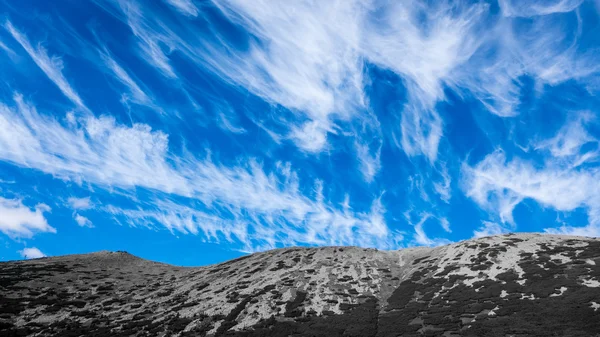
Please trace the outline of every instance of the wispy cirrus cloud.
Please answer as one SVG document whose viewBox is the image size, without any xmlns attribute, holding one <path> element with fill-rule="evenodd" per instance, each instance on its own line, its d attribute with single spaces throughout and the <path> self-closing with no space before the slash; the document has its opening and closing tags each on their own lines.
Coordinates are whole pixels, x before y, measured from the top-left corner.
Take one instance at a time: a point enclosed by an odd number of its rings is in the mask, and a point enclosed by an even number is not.
<svg viewBox="0 0 600 337">
<path fill-rule="evenodd" d="M 128 109 L 132 103 L 148 107 L 163 114 L 162 108 L 155 101 L 155 97 L 145 85 L 135 75 L 121 63 L 109 49 L 107 45 L 98 35 L 95 28 L 90 24 L 88 33 L 76 30 L 69 24 L 61 20 L 62 24 L 60 27 L 48 26 L 57 37 L 56 44 L 64 49 L 64 53 L 74 58 L 88 62 L 101 72 L 109 75 L 126 88 L 126 92 L 121 94 L 121 101 Z M 36 64 L 46 75 L 72 102 L 88 112 L 90 111 L 84 104 L 83 100 L 64 74 L 64 66 L 63 57 L 49 54 L 41 42 L 37 43 L 37 48 L 34 48 L 35 37 L 31 40 L 22 32 L 17 29 L 11 22 L 7 21 L 4 27 L 23 48 Z M 87 39 L 82 35 L 86 33 L 93 35 L 95 39 Z M 15 53 L 10 50 L 11 56 Z"/>
<path fill-rule="evenodd" d="M 161 36 L 154 32 L 149 22 L 145 21 L 144 16 L 138 4 L 133 1 L 121 1 L 116 4 L 124 14 L 127 22 L 133 33 L 139 40 L 138 45 L 144 60 L 159 69 L 160 73 L 167 78 L 176 79 L 177 75 L 170 63 L 169 58 L 162 48 L 161 44 L 166 45 L 172 48 L 174 41 L 170 41 L 168 36 Z M 104 8 L 107 6 L 103 4 Z"/>
<path fill-rule="evenodd" d="M 313 121 L 294 129 L 293 137 L 302 148 L 315 152 L 325 147 L 327 133 L 334 132 L 330 125 L 332 121 L 356 117 L 364 107 L 364 63 L 370 62 L 391 70 L 409 79 L 405 84 L 409 90 L 409 103 L 401 113 L 402 147 L 408 155 L 425 154 L 432 162 L 436 159 L 439 141 L 443 133 L 441 119 L 433 107 L 436 101 L 441 98 L 443 81 L 455 67 L 466 61 L 476 48 L 473 32 L 477 20 L 470 20 L 482 9 L 467 10 L 459 16 L 449 14 L 454 9 L 446 4 L 426 9 L 414 2 L 403 4 L 350 1 L 329 3 L 300 2 L 292 6 L 266 1 L 250 4 L 240 1 L 229 1 L 217 4 L 230 19 L 249 30 L 265 43 L 251 43 L 248 51 L 240 51 L 233 58 L 213 47 L 204 57 L 204 63 L 228 79 L 248 87 L 256 93 L 281 105 L 304 112 Z M 335 12 L 336 21 L 325 18 Z M 424 26 L 419 20 L 431 21 Z"/>
<path fill-rule="evenodd" d="M 355 143 L 356 150 L 356 155 L 360 165 L 359 168 L 366 182 L 372 182 L 377 174 L 381 168 L 381 144 L 373 151 L 368 144 Z"/>
<path fill-rule="evenodd" d="M 364 107 L 363 80 L 363 63 L 357 49 L 358 45 L 362 5 L 356 2 L 323 2 L 315 3 L 299 2 L 292 4 L 262 1 L 251 4 L 241 1 L 215 3 L 230 20 L 245 28 L 260 39 L 260 43 L 250 42 L 248 49 L 229 56 L 225 53 L 233 47 L 207 46 L 198 64 L 219 73 L 227 81 L 243 85 L 261 97 L 283 106 L 309 118 L 311 120 L 292 128 L 291 138 L 302 148 L 310 152 L 319 152 L 326 147 L 327 132 L 334 132 L 332 126 L 334 119 L 344 120 L 353 115 L 356 110 Z M 336 13 L 337 20 L 327 20 L 329 13 Z"/>
<path fill-rule="evenodd" d="M 179 228 L 166 220 L 191 221 L 188 214 L 198 217 L 203 207 L 211 206 L 224 219 L 230 219 L 232 225 L 220 227 L 220 232 L 249 240 L 243 243 L 252 248 L 253 242 L 267 242 L 272 246 L 280 242 L 295 243 L 360 244 L 383 247 L 391 245 L 395 234 L 388 229 L 380 213 L 384 211 L 381 201 L 375 201 L 372 210 L 364 213 L 338 208 L 326 201 L 321 191 L 312 197 L 303 194 L 299 188 L 300 183 L 296 174 L 288 164 L 280 163 L 275 171 L 267 172 L 257 161 L 249 160 L 237 167 L 226 167 L 205 159 L 186 156 L 178 157 L 170 153 L 167 135 L 140 124 L 129 127 L 116 124 L 114 120 L 107 117 L 97 118 L 88 116 L 71 123 L 62 124 L 53 118 L 41 115 L 17 94 L 14 106 L 0 105 L 0 158 L 20 166 L 36 169 L 66 180 L 83 181 L 102 187 L 115 187 L 123 189 L 143 188 L 188 198 L 200 203 L 200 209 L 175 205 L 168 208 L 149 206 L 149 210 L 123 211 L 119 214 L 140 219 L 153 219 L 168 227 Z M 72 206 L 81 208 L 87 203 L 80 200 L 70 199 Z M 200 229 L 206 224 L 198 218 L 193 224 Z M 271 236 L 250 235 L 262 231 L 270 232 Z M 250 230 L 248 216 L 256 225 Z M 161 211 L 168 209 L 177 211 Z"/>
<path fill-rule="evenodd" d="M 197 8 L 192 0 L 166 0 L 167 2 L 168 3 L 181 13 L 188 16 L 193 17 L 194 17 L 198 16 L 199 12 L 198 8 Z"/>
<path fill-rule="evenodd" d="M 467 195 L 474 199 L 479 205 L 491 207 L 490 210 L 499 210 L 499 214 L 504 214 L 502 220 L 506 222 L 512 222 L 512 209 L 525 198 L 531 198 L 544 205 L 552 206 L 558 210 L 571 211 L 579 207 L 587 207 L 594 209 L 600 206 L 596 190 L 598 186 L 596 182 L 598 177 L 596 170 L 578 171 L 565 167 L 547 166 L 539 169 L 526 160 L 518 158 L 508 160 L 502 152 L 497 152 L 489 155 L 482 161 L 472 168 L 466 167 L 464 172 L 467 183 Z"/>
<path fill-rule="evenodd" d="M 389 230 L 383 217 L 385 210 L 379 199 L 375 199 L 369 212 L 355 212 L 347 205 L 339 211 L 320 197 L 314 200 L 302 197 L 287 202 L 293 202 L 293 208 L 274 209 L 270 211 L 251 209 L 245 209 L 219 202 L 212 206 L 211 213 L 198 206 L 192 207 L 166 199 L 156 200 L 151 204 L 137 209 L 129 209 L 113 206 L 107 207 L 107 212 L 132 225 L 163 226 L 174 233 L 179 233 L 199 235 L 208 241 L 212 242 L 241 244 L 241 250 L 249 252 L 258 251 L 277 247 L 301 244 L 322 245 L 356 245 L 368 247 L 391 248 L 399 246 L 403 239 L 402 233 Z"/>
<path fill-rule="evenodd" d="M 129 93 L 127 94 L 123 94 L 122 99 L 124 103 L 130 102 L 141 105 L 144 105 L 156 109 L 157 107 L 152 100 L 138 84 L 118 62 L 114 58 L 106 48 L 103 50 L 99 50 L 98 52 L 106 67 L 114 77 L 128 89 Z"/>
<path fill-rule="evenodd" d="M 585 228 L 571 224 L 547 230 L 597 234 L 598 204 L 597 188 L 598 144 L 597 112 L 574 113 L 564 121 L 556 106 L 594 108 L 598 89 L 600 64 L 592 27 L 597 22 L 589 1 L 558 0 L 527 2 L 418 1 L 356 0 L 331 2 L 221 1 L 166 0 L 162 1 L 113 0 L 96 2 L 89 12 L 93 22 L 80 22 L 56 10 L 40 23 L 22 19 L 5 22 L 2 40 L 27 62 L 13 62 L 14 68 L 31 65 L 30 58 L 76 107 L 89 110 L 87 115 L 55 110 L 51 101 L 32 103 L 21 69 L 1 69 L 15 73 L 15 81 L 4 83 L 4 102 L 0 103 L 0 160 L 39 175 L 56 178 L 53 182 L 90 188 L 91 199 L 59 199 L 79 226 L 99 225 L 102 216 L 135 226 L 164 227 L 176 235 L 193 234 L 205 241 L 227 243 L 247 251 L 297 244 L 348 244 L 396 249 L 405 236 L 412 244 L 437 245 L 462 236 L 493 234 L 519 228 L 516 206 L 532 199 L 547 209 L 568 212 L 585 210 L 590 222 Z M 473 211 L 456 188 L 460 179 L 465 193 L 480 209 L 473 228 L 467 228 L 455 207 Z M 39 30 L 53 38 L 40 44 Z M 532 128 L 543 111 L 545 125 Z M 145 107 L 161 112 L 160 116 L 145 113 Z M 68 69 L 85 69 L 86 78 Z M 407 225 L 413 232 L 400 231 Z"/>
<path fill-rule="evenodd" d="M 309 121 L 291 121 L 287 137 L 307 152 L 319 152 L 327 148 L 327 134 L 338 133 L 336 125 L 358 117 L 366 109 L 364 87 L 365 79 L 364 64 L 371 63 L 392 71 L 401 76 L 408 92 L 406 104 L 397 112 L 401 117 L 398 145 L 410 156 L 424 155 L 432 162 L 436 161 L 444 124 L 435 104 L 445 100 L 444 88 L 450 87 L 462 94 L 473 95 L 492 113 L 504 117 L 515 116 L 520 99 L 522 76 L 531 76 L 542 84 L 555 85 L 571 79 L 581 80 L 599 72 L 597 57 L 592 53 L 583 53 L 578 50 L 581 36 L 566 33 L 561 27 L 582 2 L 568 0 L 545 3 L 527 4 L 526 8 L 538 14 L 527 27 L 509 14 L 516 2 L 502 1 L 505 15 L 493 15 L 488 5 L 463 2 L 450 3 L 443 1 L 438 3 L 353 1 L 327 3 L 299 2 L 292 5 L 269 1 L 248 2 L 232 0 L 214 3 L 230 21 L 245 29 L 251 37 L 241 45 L 212 29 L 209 34 L 192 34 L 196 27 L 191 23 L 170 26 L 149 6 L 134 2 L 120 3 L 118 16 L 128 24 L 137 37 L 144 58 L 164 74 L 173 77 L 175 70 L 165 50 L 181 52 L 200 69 L 207 69 L 219 75 L 224 81 L 245 87 L 264 99 L 290 109 Z M 566 17 L 548 17 L 549 13 L 557 13 Z M 329 13 L 335 13 L 336 20 L 328 20 Z"/>
<path fill-rule="evenodd" d="M 483 221 L 482 226 L 477 229 L 473 232 L 473 237 L 477 238 L 502 234 L 510 232 L 509 227 L 501 225 L 497 223 L 488 221 Z"/>
<path fill-rule="evenodd" d="M 442 201 L 449 204 L 452 194 L 452 189 L 451 187 L 452 179 L 449 173 L 446 165 L 442 163 L 440 166 L 439 172 L 441 176 L 441 181 L 433 181 L 433 188 L 436 193 Z"/>
<path fill-rule="evenodd" d="M 218 126 L 223 130 L 227 132 L 235 134 L 240 134 L 248 132 L 240 125 L 239 118 L 236 111 L 228 104 L 221 102 L 214 105 L 215 114 L 216 116 L 215 121 Z"/>
<path fill-rule="evenodd" d="M 11 57 L 16 55 L 14 51 L 11 49 L 5 44 L 1 41 L 0 42 L 0 49 L 1 49 Z"/>
<path fill-rule="evenodd" d="M 175 189 L 186 189 L 181 181 L 177 181 L 176 176 L 169 180 L 171 168 L 167 165 L 165 155 L 168 137 L 160 132 L 152 133 L 147 125 L 137 124 L 130 128 L 116 125 L 114 119 L 109 117 L 97 118 L 89 116 L 73 121 L 74 126 L 64 125 L 54 118 L 40 115 L 33 106 L 26 103 L 20 95 L 15 95 L 14 106 L 0 105 L 0 126 L 2 130 L 0 155 L 2 159 L 27 167 L 39 169 L 62 178 L 78 181 L 83 177 L 92 178 L 94 182 L 109 185 L 133 186 L 137 185 L 168 190 Z M 154 179 L 153 174 L 163 178 Z"/>
<path fill-rule="evenodd" d="M 4 27 L 21 46 L 27 53 L 35 63 L 46 75 L 61 91 L 73 103 L 80 108 L 87 110 L 87 108 L 81 98 L 62 73 L 63 65 L 62 60 L 58 57 L 50 57 L 44 47 L 39 43 L 37 47 L 33 47 L 27 36 L 14 27 L 11 22 L 7 20 L 4 24 Z"/>
<path fill-rule="evenodd" d="M 351 16 L 356 3 L 322 3 L 320 10 L 315 10 L 309 3 L 284 4 L 261 2 L 255 3 L 251 6 L 242 2 L 234 3 L 215 4 L 233 21 L 247 28 L 270 45 L 268 49 L 261 43 L 252 44 L 248 50 L 240 51 L 216 31 L 211 33 L 223 44 L 219 45 L 193 33 L 193 25 L 174 30 L 160 21 L 160 17 L 152 14 L 152 9 L 137 4 L 121 5 L 121 15 L 139 39 L 144 58 L 158 69 L 160 73 L 174 74 L 171 63 L 164 53 L 156 46 L 160 43 L 182 53 L 201 69 L 207 69 L 218 74 L 226 82 L 247 87 L 255 94 L 273 103 L 279 104 L 293 111 L 298 120 L 309 118 L 303 122 L 293 121 L 289 126 L 285 138 L 291 139 L 301 148 L 309 152 L 321 152 L 327 145 L 327 133 L 335 132 L 334 120 L 348 120 L 357 108 L 364 107 L 362 87 L 362 77 L 363 62 L 357 55 L 355 46 L 346 44 L 348 39 L 352 39 L 357 30 Z M 329 12 L 337 12 L 342 20 L 336 24 L 325 18 Z M 248 12 L 241 13 L 234 10 L 243 10 Z"/>
<path fill-rule="evenodd" d="M 446 218 L 438 218 L 426 211 L 417 211 L 414 209 L 410 209 L 404 212 L 404 216 L 407 222 L 414 227 L 413 244 L 427 246 L 438 246 L 451 243 L 450 240 L 443 238 L 432 238 L 425 232 L 425 223 L 437 222 L 448 232 L 450 231 L 449 224 Z"/>
<path fill-rule="evenodd" d="M 512 0 L 499 0 L 498 2 L 504 16 L 529 17 L 543 15 L 548 15 L 558 13 L 565 13 L 570 12 L 578 8 L 583 2 L 583 0 L 561 0 L 539 1 L 533 1 L 525 3 L 520 1 Z"/>
<path fill-rule="evenodd" d="M 473 167 L 465 165 L 463 169 L 463 179 L 467 196 L 471 197 L 480 206 L 498 216 L 500 221 L 514 225 L 513 211 L 516 206 L 525 199 L 532 199 L 546 207 L 550 207 L 558 211 L 570 212 L 580 208 L 586 209 L 589 223 L 586 227 L 564 226 L 559 229 L 547 228 L 552 232 L 575 233 L 598 236 L 600 232 L 600 172 L 597 167 L 598 146 L 598 140 L 590 135 L 585 127 L 591 115 L 583 113 L 566 124 L 551 138 L 538 143 L 537 151 L 544 153 L 544 163 L 542 167 L 520 157 L 509 159 L 503 151 L 497 151 L 487 156 Z M 596 144 L 588 148 L 583 146 Z"/>
<path fill-rule="evenodd" d="M 549 2 L 524 3 L 512 1 L 500 1 L 504 16 L 497 19 L 493 29 L 484 35 L 480 47 L 466 68 L 455 76 L 455 83 L 475 95 L 490 112 L 501 117 L 513 117 L 521 113 L 518 109 L 524 89 L 524 80 L 531 79 L 536 83 L 536 90 L 541 91 L 545 85 L 555 86 L 570 80 L 589 82 L 599 75 L 598 57 L 591 52 L 582 50 L 579 45 L 588 43 L 581 34 L 581 19 L 576 10 L 582 1 L 567 1 L 553 2 L 559 7 L 553 8 Z M 507 15 L 507 11 L 514 14 L 520 13 L 524 16 L 529 16 L 527 24 L 517 15 Z M 576 29 L 564 29 L 573 24 Z M 516 9 L 511 4 L 520 8 Z"/>
<path fill-rule="evenodd" d="M 537 151 L 548 151 L 551 156 L 558 160 L 564 160 L 574 168 L 586 162 L 597 160 L 597 158 L 600 154 L 600 150 L 596 147 L 586 151 L 582 151 L 582 146 L 587 145 L 599 145 L 599 140 L 593 136 L 588 131 L 587 126 L 593 124 L 596 118 L 591 112 L 583 112 L 579 113 L 572 113 L 568 120 L 558 131 L 554 137 L 537 142 L 533 145 Z"/>
<path fill-rule="evenodd" d="M 179 72 L 169 56 L 174 52 L 184 56 L 199 69 L 217 74 L 225 83 L 243 87 L 269 102 L 283 106 L 291 111 L 293 118 L 286 118 L 277 134 L 261 124 L 278 142 L 282 139 L 292 140 L 303 151 L 311 153 L 334 150 L 329 144 L 330 135 L 347 136 L 348 124 L 363 120 L 370 113 L 364 87 L 368 80 L 364 65 L 373 64 L 401 76 L 407 96 L 394 112 L 399 123 L 385 126 L 397 146 L 410 157 L 423 156 L 438 172 L 427 179 L 435 178 L 435 193 L 447 203 L 451 195 L 450 176 L 437 165 L 445 124 L 439 112 L 439 103 L 447 100 L 445 90 L 450 88 L 460 95 L 477 99 L 490 113 L 503 117 L 518 116 L 524 75 L 532 77 L 539 87 L 557 85 L 569 80 L 586 80 L 598 71 L 595 55 L 578 52 L 580 36 L 565 33 L 557 22 L 567 22 L 580 3 L 573 1 L 560 1 L 552 5 L 537 3 L 528 7 L 535 14 L 530 25 L 524 27 L 513 14 L 518 3 L 503 1 L 501 14 L 494 14 L 487 4 L 456 2 L 425 3 L 414 1 L 398 3 L 382 1 L 302 2 L 291 4 L 270 1 L 246 2 L 233 0 L 213 3 L 227 18 L 246 33 L 235 40 L 212 26 L 213 18 L 202 12 L 197 15 L 207 21 L 209 33 L 200 33 L 191 21 L 173 24 L 158 15 L 155 8 L 137 2 L 119 3 L 118 11 L 112 13 L 128 24 L 136 36 L 143 57 L 161 73 L 172 78 Z M 370 141 L 359 138 L 355 132 L 355 155 L 361 173 L 367 183 L 372 181 L 381 168 L 380 148 L 374 149 Z M 228 122 L 227 114 L 219 117 L 221 128 L 236 134 L 244 130 Z M 512 199 L 504 204 L 506 220 L 511 220 L 509 209 L 520 200 Z M 545 17 L 550 13 L 556 13 L 567 18 Z M 333 12 L 336 20 L 328 19 Z"/>
<path fill-rule="evenodd" d="M 385 125 L 399 135 L 396 145 L 411 157 L 424 155 L 431 164 L 437 160 L 439 144 L 444 133 L 442 120 L 434 105 L 444 98 L 443 89 L 447 82 L 453 83 L 453 72 L 470 58 L 480 44 L 476 32 L 484 20 L 485 6 L 455 8 L 447 3 L 427 8 L 414 2 L 402 4 L 351 1 L 330 3 L 300 2 L 289 4 L 261 1 L 250 4 L 240 0 L 214 3 L 230 21 L 247 31 L 251 38 L 241 44 L 211 27 L 209 36 L 195 33 L 195 26 L 187 22 L 175 25 L 161 19 L 152 7 L 137 3 L 119 4 L 120 11 L 115 15 L 128 24 L 138 39 L 142 56 L 162 74 L 169 76 L 179 72 L 167 53 L 176 52 L 184 56 L 200 69 L 215 73 L 226 83 L 244 87 L 265 100 L 289 109 L 294 117 L 282 120 L 283 132 L 267 129 L 274 139 L 289 139 L 305 152 L 314 153 L 330 150 L 329 135 L 347 136 L 346 128 L 352 123 L 362 124 L 369 110 L 365 96 L 365 65 L 369 63 L 390 70 L 403 77 L 409 100 L 393 113 L 399 115 L 400 125 Z M 363 139 L 355 132 L 355 153 L 361 174 L 367 183 L 373 181 L 381 168 L 381 145 L 368 139 Z M 243 130 L 231 124 L 227 114 L 218 118 L 220 128 L 237 134 Z M 448 198 L 448 178 L 438 184 L 438 191 Z M 381 135 L 381 130 L 373 130 L 368 135 Z M 378 123 L 371 123 L 375 129 L 382 128 Z M 330 20 L 331 13 L 335 13 L 336 20 Z"/>
</svg>

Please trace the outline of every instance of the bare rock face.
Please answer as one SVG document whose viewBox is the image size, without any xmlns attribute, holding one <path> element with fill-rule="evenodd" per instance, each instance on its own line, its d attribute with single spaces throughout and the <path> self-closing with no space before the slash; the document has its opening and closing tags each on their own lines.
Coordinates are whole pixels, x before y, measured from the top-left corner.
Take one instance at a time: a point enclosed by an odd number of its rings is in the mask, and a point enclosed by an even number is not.
<svg viewBox="0 0 600 337">
<path fill-rule="evenodd" d="M 255 254 L 213 266 L 194 268 L 177 267 L 143 260 L 123 252 L 105 252 L 0 263 L 0 336 L 434 336 L 600 336 L 600 239 L 530 234 L 517 234 L 488 237 L 435 248 L 418 248 L 389 251 L 349 247 L 299 248 L 281 249 Z"/>
</svg>

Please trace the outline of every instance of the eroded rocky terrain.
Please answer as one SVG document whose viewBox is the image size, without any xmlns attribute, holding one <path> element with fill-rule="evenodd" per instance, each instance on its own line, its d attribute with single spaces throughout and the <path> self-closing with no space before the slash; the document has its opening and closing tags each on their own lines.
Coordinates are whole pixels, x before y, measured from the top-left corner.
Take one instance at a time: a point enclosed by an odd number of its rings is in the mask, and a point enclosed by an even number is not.
<svg viewBox="0 0 600 337">
<path fill-rule="evenodd" d="M 418 248 L 389 251 L 349 247 L 299 248 L 281 249 L 255 254 L 213 266 L 193 268 L 176 267 L 144 260 L 123 252 L 105 252 L 0 263 L 0 336 L 422 336 L 600 336 L 600 239 L 530 234 L 519 234 L 488 237 L 435 248 Z"/>
</svg>

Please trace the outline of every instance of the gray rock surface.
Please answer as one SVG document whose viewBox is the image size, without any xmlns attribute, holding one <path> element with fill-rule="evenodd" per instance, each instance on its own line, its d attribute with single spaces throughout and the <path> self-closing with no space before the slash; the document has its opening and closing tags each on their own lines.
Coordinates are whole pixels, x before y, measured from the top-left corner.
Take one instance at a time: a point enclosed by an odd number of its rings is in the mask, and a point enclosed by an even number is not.
<svg viewBox="0 0 600 337">
<path fill-rule="evenodd" d="M 212 266 L 193 268 L 176 267 L 144 260 L 124 252 L 103 252 L 0 263 L 0 336 L 345 336 L 600 336 L 600 239 L 534 234 L 513 234 L 482 238 L 435 248 L 417 248 L 388 251 L 350 247 L 288 248 L 254 254 Z"/>
</svg>

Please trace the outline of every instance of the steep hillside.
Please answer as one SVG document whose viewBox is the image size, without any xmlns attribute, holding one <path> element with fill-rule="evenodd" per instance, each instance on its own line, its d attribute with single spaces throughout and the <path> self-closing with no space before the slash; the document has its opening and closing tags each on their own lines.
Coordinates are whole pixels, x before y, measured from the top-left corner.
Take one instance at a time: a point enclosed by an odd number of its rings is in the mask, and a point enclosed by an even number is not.
<svg viewBox="0 0 600 337">
<path fill-rule="evenodd" d="M 342 336 L 600 336 L 600 240 L 580 237 L 519 234 L 488 237 L 435 248 L 418 248 L 389 251 L 349 247 L 299 248 L 281 249 L 255 254 L 212 266 L 196 268 L 177 267 L 143 260 L 123 252 L 105 252 L 0 263 L 0 336 Z"/>
</svg>

